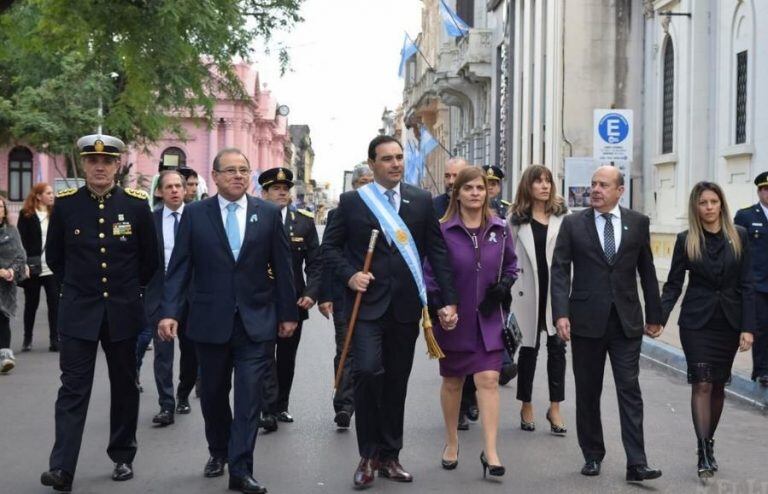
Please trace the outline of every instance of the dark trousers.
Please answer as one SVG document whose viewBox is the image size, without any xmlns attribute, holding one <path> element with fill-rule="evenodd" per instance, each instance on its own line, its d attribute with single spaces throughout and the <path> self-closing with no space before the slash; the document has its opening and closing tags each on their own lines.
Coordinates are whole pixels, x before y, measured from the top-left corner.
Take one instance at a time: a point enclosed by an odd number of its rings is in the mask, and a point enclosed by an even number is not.
<svg viewBox="0 0 768 494">
<path fill-rule="evenodd" d="M 144 356 L 149 345 L 153 340 L 155 329 L 152 327 L 146 327 L 141 330 L 138 335 L 136 341 L 136 361 L 137 377 L 142 365 Z"/>
<path fill-rule="evenodd" d="M 59 344 L 59 353 L 61 376 L 61 385 L 55 407 L 55 443 L 50 456 L 50 469 L 61 469 L 74 475 L 79 454 L 93 382 L 95 364 L 99 340 L 106 357 L 110 386 L 110 436 L 107 453 L 113 462 L 132 463 L 136 453 L 136 433 L 139 405 L 139 393 L 136 383 L 136 370 L 135 361 L 136 337 L 114 342 L 110 341 L 106 323 L 102 325 L 98 341 L 89 341 L 62 335 Z"/>
<path fill-rule="evenodd" d="M 154 333 L 154 373 L 156 385 L 158 392 L 158 402 L 161 409 L 173 412 L 176 405 L 174 393 L 173 372 L 175 345 L 174 341 L 163 341 Z M 187 399 L 194 386 L 197 376 L 197 360 L 194 345 L 188 339 L 183 329 L 178 334 L 180 357 L 180 367 L 178 391 L 176 397 Z M 180 329 L 184 327 L 185 321 L 180 321 Z"/>
<path fill-rule="evenodd" d="M 627 458 L 627 465 L 643 465 L 647 463 L 644 447 L 643 428 L 643 402 L 639 382 L 639 361 L 642 337 L 629 338 L 624 334 L 617 311 L 612 306 L 606 333 L 602 338 L 589 338 L 572 335 L 572 351 L 576 396 L 576 410 L 578 441 L 585 459 L 602 461 L 605 455 L 600 406 L 606 355 L 610 358 L 617 393 L 623 444 Z"/>
<path fill-rule="evenodd" d="M 253 474 L 253 458 L 258 426 L 258 416 L 261 408 L 262 386 L 274 354 L 274 341 L 253 342 L 246 333 L 241 318 L 237 313 L 231 340 L 224 344 L 195 343 L 201 372 L 201 406 L 205 424 L 205 433 L 211 457 L 227 458 L 231 477 L 241 477 Z M 229 395 L 232 387 L 232 376 L 234 370 L 234 415 L 230 403 Z"/>
<path fill-rule="evenodd" d="M 757 317 L 758 331 L 756 331 L 752 348 L 753 366 L 752 379 L 762 376 L 768 376 L 768 293 L 755 292 L 755 304 L 757 312 Z"/>
<path fill-rule="evenodd" d="M 51 346 L 56 346 L 58 341 L 57 324 L 58 295 L 59 287 L 55 277 L 51 275 L 46 276 L 34 276 L 24 281 L 23 286 L 25 296 L 24 317 L 24 343 L 27 344 L 31 343 L 33 339 L 33 331 L 36 314 L 40 300 L 40 291 L 43 287 L 45 291 L 48 311 L 49 341 Z"/>
<path fill-rule="evenodd" d="M 357 439 L 360 456 L 364 458 L 397 459 L 403 444 L 404 409 L 408 383 L 413 361 L 415 343 L 419 333 L 418 322 L 408 323 L 399 323 L 393 318 L 391 306 L 381 319 L 374 321 L 357 321 L 353 339 L 353 350 L 355 357 L 353 363 L 354 397 L 355 409 L 357 416 L 356 423 Z"/>
<path fill-rule="evenodd" d="M 462 393 L 460 405 L 460 412 L 464 414 L 468 412 L 469 408 L 473 406 L 477 406 L 476 386 L 474 381 L 473 374 L 465 378 L 464 384 L 462 389 Z"/>
<path fill-rule="evenodd" d="M 333 406 L 335 412 L 346 411 L 351 415 L 354 411 L 354 390 L 352 370 L 353 353 L 350 348 L 345 363 L 338 389 L 336 391 L 333 398 Z M 338 315 L 334 314 L 333 319 L 335 331 L 336 352 L 334 359 L 334 377 L 339 364 L 348 327 L 348 323 L 343 315 Z"/>
<path fill-rule="evenodd" d="M 303 321 L 300 321 L 295 331 L 291 337 L 277 339 L 274 360 L 265 381 L 264 388 L 265 411 L 275 414 L 288 410 L 290 393 L 295 373 L 295 366 L 297 351 L 301 336 Z"/>
<path fill-rule="evenodd" d="M 6 348 L 10 348 L 11 339 L 10 322 L 9 318 L 4 314 L 0 311 L 0 349 Z"/>
<path fill-rule="evenodd" d="M 550 402 L 560 402 L 564 401 L 565 390 L 566 344 L 557 334 L 551 336 L 547 335 L 547 372 Z M 518 376 L 517 399 L 523 402 L 531 403 L 534 378 L 542 332 L 547 333 L 541 329 L 537 334 L 535 347 L 522 347 L 519 352 L 518 363 Z"/>
</svg>

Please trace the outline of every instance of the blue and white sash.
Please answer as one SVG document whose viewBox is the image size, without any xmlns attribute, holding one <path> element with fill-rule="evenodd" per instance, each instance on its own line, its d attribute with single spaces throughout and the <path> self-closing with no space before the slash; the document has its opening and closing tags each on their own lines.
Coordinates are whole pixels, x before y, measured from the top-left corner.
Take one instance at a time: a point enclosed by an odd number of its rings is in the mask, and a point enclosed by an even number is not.
<svg viewBox="0 0 768 494">
<path fill-rule="evenodd" d="M 423 275 L 421 259 L 411 233 L 409 229 L 385 196 L 381 193 L 374 183 L 370 183 L 357 189 L 362 200 L 380 223 L 384 233 L 391 243 L 395 245 L 405 261 L 417 286 L 423 306 L 427 306 L 427 299 L 426 286 Z"/>
</svg>

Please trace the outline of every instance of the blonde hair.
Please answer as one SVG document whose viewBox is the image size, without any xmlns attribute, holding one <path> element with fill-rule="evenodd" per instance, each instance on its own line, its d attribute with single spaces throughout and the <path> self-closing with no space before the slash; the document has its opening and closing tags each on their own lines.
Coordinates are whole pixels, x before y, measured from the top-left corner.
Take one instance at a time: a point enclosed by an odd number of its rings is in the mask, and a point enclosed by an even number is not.
<svg viewBox="0 0 768 494">
<path fill-rule="evenodd" d="M 441 223 L 446 222 L 459 212 L 459 207 L 458 195 L 463 185 L 476 179 L 481 177 L 486 190 L 486 194 L 482 208 L 483 210 L 483 225 L 495 215 L 490 208 L 490 202 L 487 191 L 488 185 L 488 181 L 484 172 L 480 167 L 469 167 L 461 170 L 458 174 L 453 186 L 448 207 L 445 214 L 440 220 Z"/>
<path fill-rule="evenodd" d="M 702 194 L 706 191 L 710 191 L 716 194 L 720 202 L 720 223 L 721 229 L 733 252 L 737 259 L 740 257 L 742 252 L 742 247 L 741 240 L 735 227 L 731 219 L 731 215 L 723 192 L 720 186 L 713 182 L 702 181 L 694 185 L 689 198 L 688 217 L 689 229 L 685 247 L 688 258 L 692 260 L 700 260 L 702 256 L 703 246 L 704 230 L 698 210 L 698 204 Z"/>
</svg>

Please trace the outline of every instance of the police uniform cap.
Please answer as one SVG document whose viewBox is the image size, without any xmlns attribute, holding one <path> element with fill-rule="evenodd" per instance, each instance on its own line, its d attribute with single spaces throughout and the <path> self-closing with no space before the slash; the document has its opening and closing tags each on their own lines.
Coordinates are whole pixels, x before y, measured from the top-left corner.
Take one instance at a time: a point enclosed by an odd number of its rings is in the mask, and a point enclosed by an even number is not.
<svg viewBox="0 0 768 494">
<path fill-rule="evenodd" d="M 768 187 L 768 171 L 760 173 L 754 180 L 755 185 L 759 188 L 764 187 Z"/>
<path fill-rule="evenodd" d="M 80 138 L 77 142 L 77 146 L 80 150 L 80 156 L 95 155 L 106 155 L 115 157 L 119 157 L 125 149 L 125 144 L 119 139 L 112 136 L 101 134 L 92 134 Z"/>
<path fill-rule="evenodd" d="M 258 181 L 262 188 L 267 189 L 271 186 L 277 184 L 282 183 L 286 184 L 290 187 L 294 187 L 293 178 L 293 174 L 290 169 L 282 167 L 276 167 L 265 170 L 259 177 Z"/>
<path fill-rule="evenodd" d="M 485 165 L 482 168 L 484 171 L 488 180 L 495 180 L 499 181 L 503 179 L 505 175 L 502 169 L 496 166 Z"/>
</svg>

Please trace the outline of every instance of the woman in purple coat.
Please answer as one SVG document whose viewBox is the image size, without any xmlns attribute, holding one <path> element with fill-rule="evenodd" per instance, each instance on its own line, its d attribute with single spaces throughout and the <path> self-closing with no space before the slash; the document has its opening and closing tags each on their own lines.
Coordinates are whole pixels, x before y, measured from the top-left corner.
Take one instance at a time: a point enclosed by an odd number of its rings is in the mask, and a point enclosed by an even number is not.
<svg viewBox="0 0 768 494">
<path fill-rule="evenodd" d="M 442 379 L 441 400 L 446 432 L 446 443 L 442 456 L 442 467 L 449 470 L 457 467 L 459 450 L 457 427 L 462 387 L 466 376 L 474 375 L 484 436 L 485 448 L 480 457 L 485 478 L 486 469 L 494 476 L 502 476 L 505 472 L 498 455 L 496 444 L 499 419 L 499 402 L 498 381 L 503 355 L 502 327 L 511 298 L 510 289 L 517 276 L 515 249 L 506 222 L 493 214 L 489 207 L 486 178 L 481 168 L 472 167 L 462 170 L 457 177 L 448 209 L 441 221 L 441 229 L 449 252 L 456 290 L 459 296 L 458 313 L 458 324 L 454 330 L 445 330 L 436 322 L 435 335 L 446 357 L 439 362 Z M 440 293 L 432 278 L 429 266 L 425 266 L 425 274 L 431 306 L 439 307 Z"/>
</svg>

